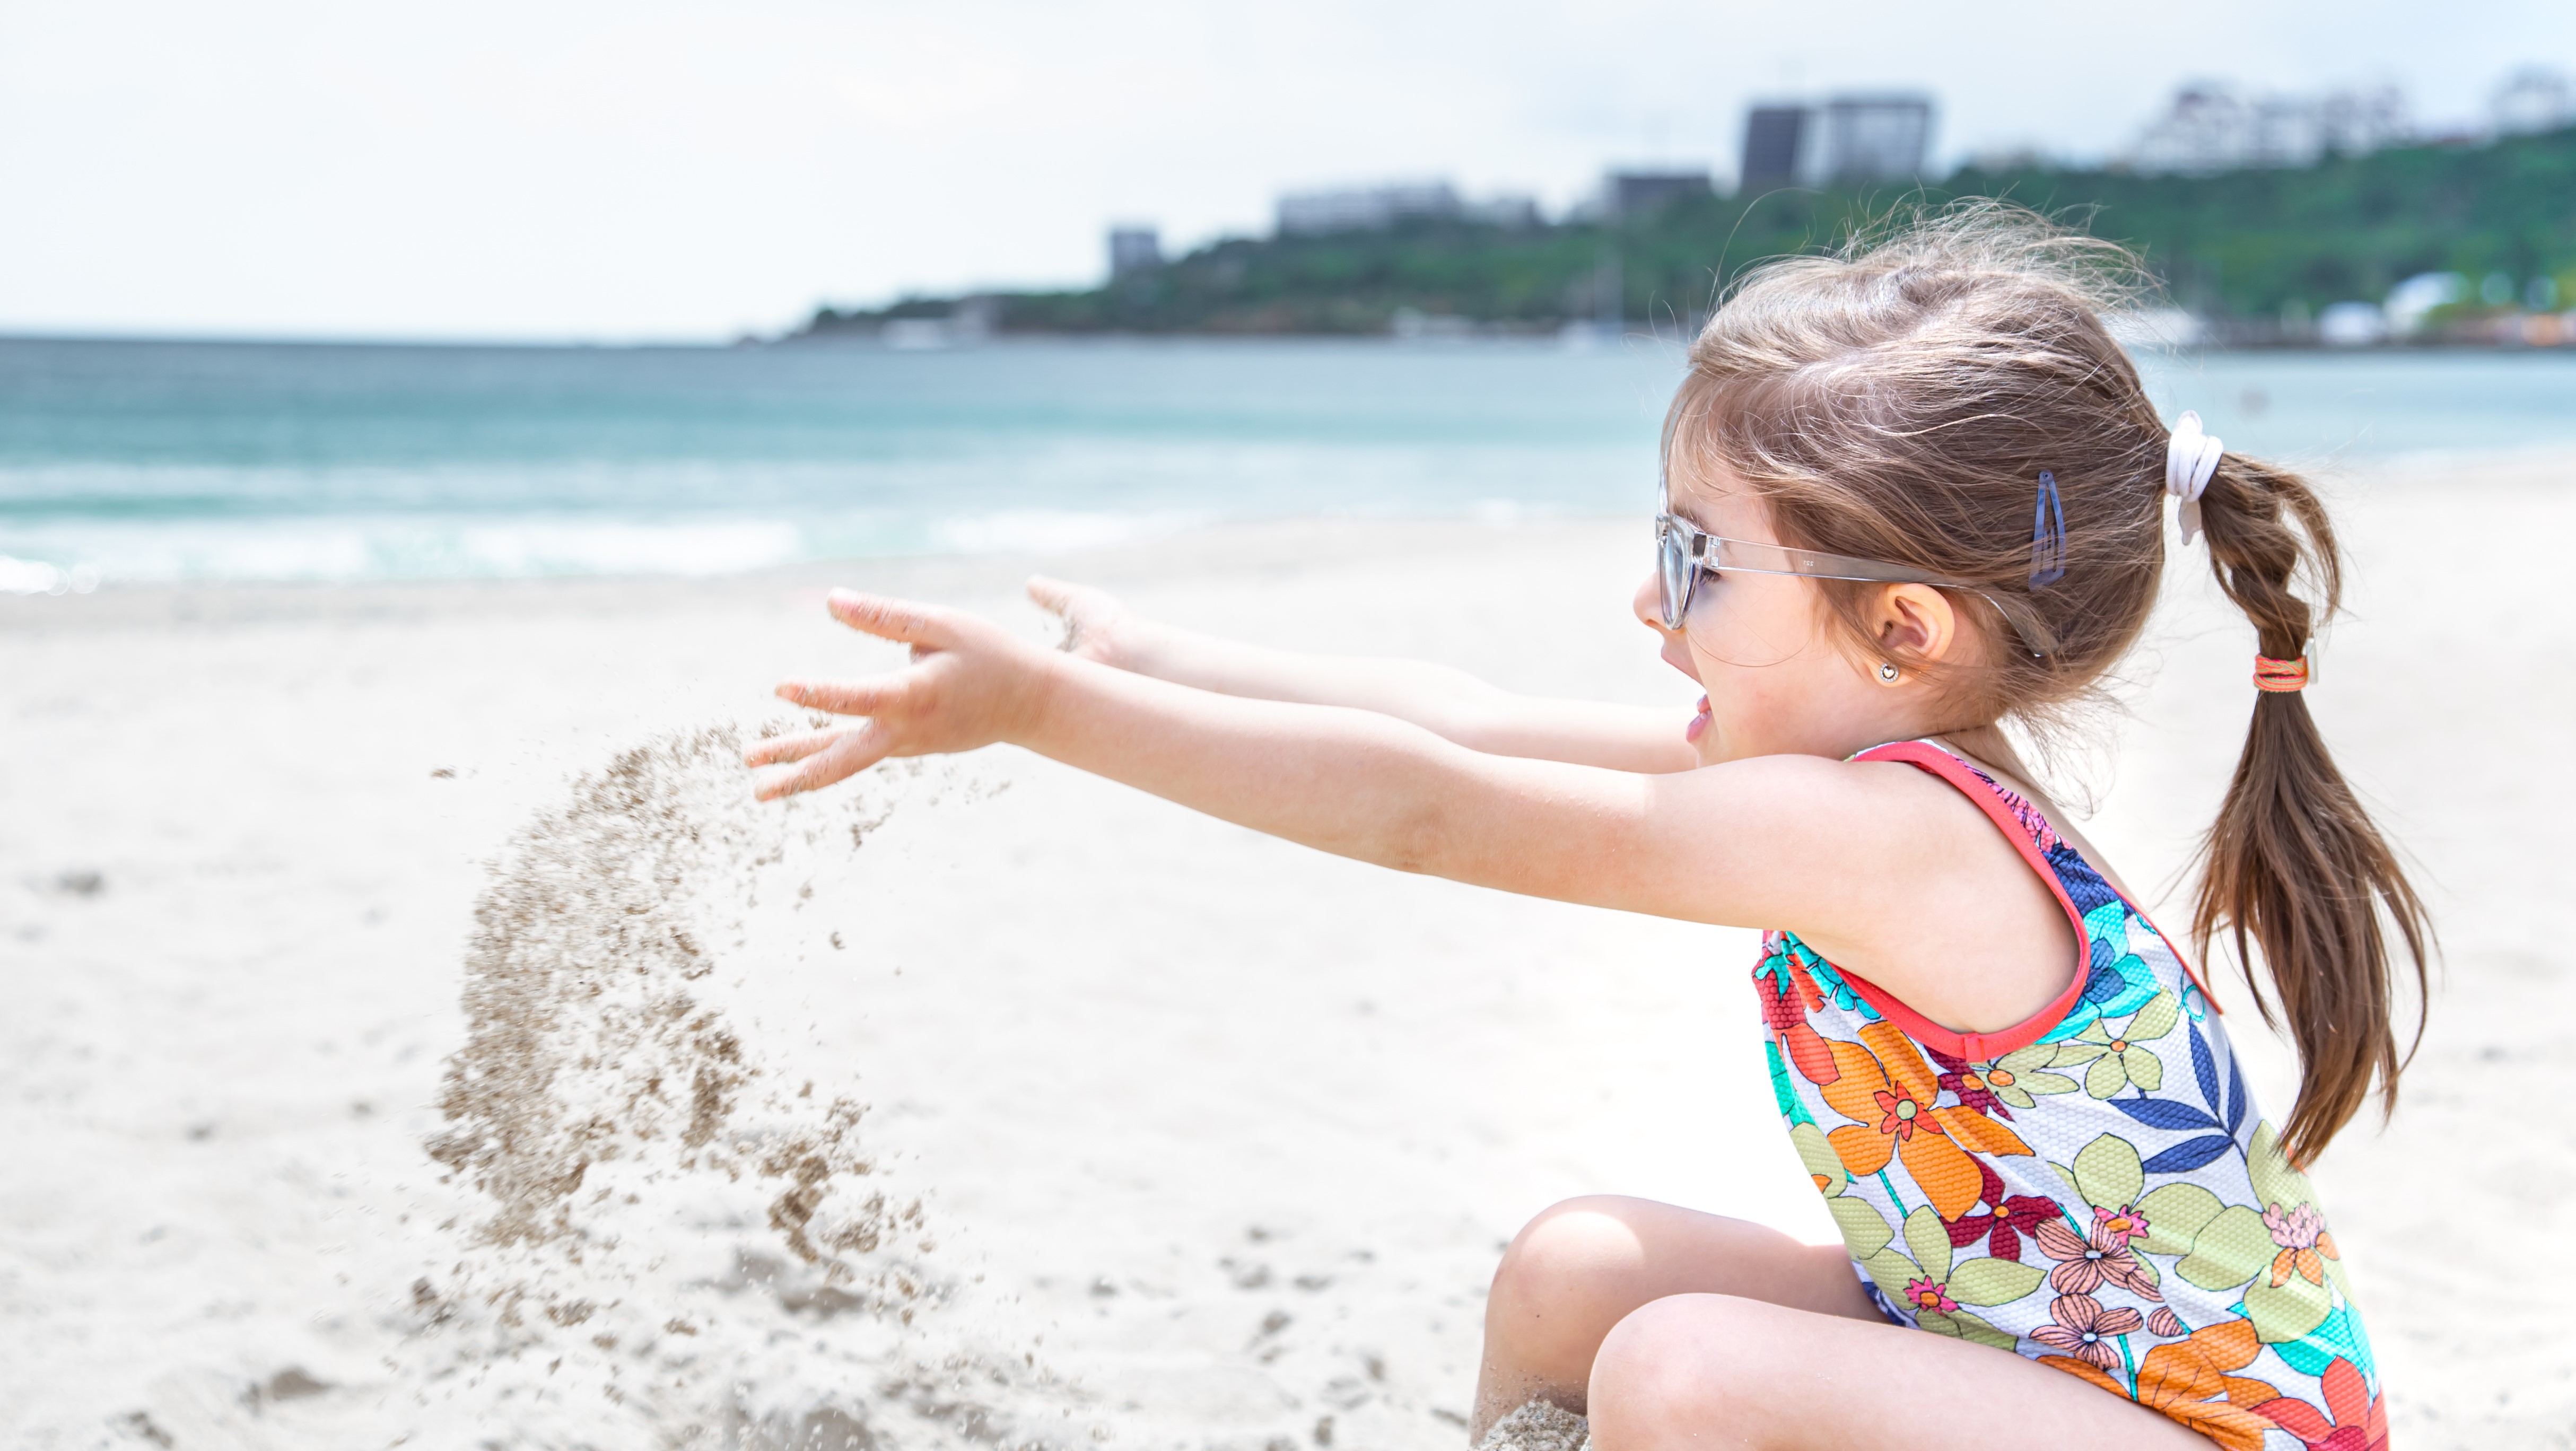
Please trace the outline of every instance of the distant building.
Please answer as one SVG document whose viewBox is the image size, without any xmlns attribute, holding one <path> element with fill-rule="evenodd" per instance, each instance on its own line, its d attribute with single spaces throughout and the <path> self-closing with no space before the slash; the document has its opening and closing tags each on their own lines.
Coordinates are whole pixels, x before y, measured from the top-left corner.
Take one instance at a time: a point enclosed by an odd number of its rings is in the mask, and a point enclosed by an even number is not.
<svg viewBox="0 0 2576 1451">
<path fill-rule="evenodd" d="M 1286 237 L 1384 229 L 1412 220 L 1453 220 L 1461 218 L 1465 210 L 1454 188 L 1445 180 L 1288 194 L 1280 197 L 1277 204 L 1277 232 Z"/>
<path fill-rule="evenodd" d="M 1800 105 L 1756 105 L 1748 113 L 1741 158 L 1740 189 L 1750 192 L 1798 184 L 1808 173 L 1803 163 L 1811 132 L 1811 109 Z"/>
<path fill-rule="evenodd" d="M 1713 195 L 1710 174 L 1704 169 L 1693 171 L 1665 170 L 1661 171 L 1613 172 L 1604 178 L 1602 198 L 1606 212 L 1613 217 L 1640 217 L 1685 199 Z"/>
<path fill-rule="evenodd" d="M 2220 82 L 2196 82 L 2180 87 L 2165 113 L 2148 126 L 2124 160 L 2132 169 L 2146 173 L 2208 174 L 2232 169 L 2310 166 L 2329 154 L 2361 156 L 2405 142 L 2412 134 L 2402 93 L 2393 87 L 2337 91 L 2318 97 L 2276 95 L 2252 96 Z"/>
<path fill-rule="evenodd" d="M 1784 186 L 1909 181 L 1921 176 L 1929 155 L 1933 116 L 1932 100 L 1916 93 L 1834 95 L 1819 105 L 1771 103 L 1754 106 L 1747 114 L 1740 172 L 1740 188 L 1755 192 Z"/>
<path fill-rule="evenodd" d="M 1108 234 L 1109 273 L 1113 281 L 1160 268 L 1164 260 L 1160 249 L 1158 230 L 1150 226 L 1123 225 L 1112 227 Z"/>
<path fill-rule="evenodd" d="M 1837 183 L 1907 181 L 1921 177 L 1928 154 L 1932 123 L 1932 103 L 1928 97 L 1912 94 L 1845 95 L 1829 99 L 1823 110 L 1824 141 L 1821 171 L 1824 180 Z"/>
</svg>

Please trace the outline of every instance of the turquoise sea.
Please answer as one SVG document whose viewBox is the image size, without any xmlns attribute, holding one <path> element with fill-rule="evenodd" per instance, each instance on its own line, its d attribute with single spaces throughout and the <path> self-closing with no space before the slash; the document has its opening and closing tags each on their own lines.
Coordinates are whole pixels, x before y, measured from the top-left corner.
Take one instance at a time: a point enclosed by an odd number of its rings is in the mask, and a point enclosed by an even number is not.
<svg viewBox="0 0 2576 1451">
<path fill-rule="evenodd" d="M 726 572 L 805 557 L 1075 547 L 1216 520 L 1323 514 L 1487 517 L 1642 512 L 1651 505 L 1659 415 L 1680 367 L 1677 348 L 1641 337 L 1615 344 L 1510 343 L 1033 341 L 914 351 L 859 345 L 595 348 L 0 340 L 0 591 L 178 580 L 318 581 L 558 574 Z M 2576 442 L 2576 353 L 2259 353 L 2162 356 L 2145 361 L 2168 414 L 2193 406 L 2231 446 L 2309 462 Z"/>
</svg>

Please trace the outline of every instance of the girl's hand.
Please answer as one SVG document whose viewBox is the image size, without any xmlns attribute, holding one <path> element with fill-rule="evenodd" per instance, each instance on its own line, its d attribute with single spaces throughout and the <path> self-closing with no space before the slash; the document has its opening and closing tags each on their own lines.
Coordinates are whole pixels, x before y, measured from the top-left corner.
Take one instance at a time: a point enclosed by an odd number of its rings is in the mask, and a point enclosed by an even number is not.
<svg viewBox="0 0 2576 1451">
<path fill-rule="evenodd" d="M 1143 622 L 1107 591 L 1042 576 L 1032 576 L 1025 585 L 1031 600 L 1060 619 L 1066 632 L 1060 648 L 1075 656 L 1122 669 L 1135 669 L 1134 655 Z"/>
<path fill-rule="evenodd" d="M 1064 653 L 1124 670 L 1136 668 L 1131 659 L 1142 623 L 1110 592 L 1040 575 L 1029 575 L 1027 597 L 1064 624 Z"/>
<path fill-rule="evenodd" d="M 1036 720 L 1053 666 L 1049 653 L 1026 644 L 990 622 L 943 608 L 837 589 L 829 597 L 830 613 L 855 630 L 911 645 L 912 664 L 898 671 L 850 682 L 787 681 L 774 692 L 786 701 L 836 714 L 868 717 L 863 726 L 815 731 L 760 741 L 744 754 L 748 767 L 801 763 L 759 779 L 754 792 L 762 801 L 830 785 L 888 757 L 963 752 L 1010 738 Z"/>
</svg>

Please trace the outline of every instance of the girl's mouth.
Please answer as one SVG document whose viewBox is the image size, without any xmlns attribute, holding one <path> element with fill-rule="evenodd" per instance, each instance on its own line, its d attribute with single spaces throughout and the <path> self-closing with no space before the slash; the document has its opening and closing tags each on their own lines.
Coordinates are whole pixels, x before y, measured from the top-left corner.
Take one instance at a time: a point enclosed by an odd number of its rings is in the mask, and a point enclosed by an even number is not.
<svg viewBox="0 0 2576 1451">
<path fill-rule="evenodd" d="M 1695 714 L 1685 728 L 1685 741 L 1694 744 L 1706 733 L 1712 722 L 1712 707 L 1705 693 L 1698 701 Z"/>
</svg>

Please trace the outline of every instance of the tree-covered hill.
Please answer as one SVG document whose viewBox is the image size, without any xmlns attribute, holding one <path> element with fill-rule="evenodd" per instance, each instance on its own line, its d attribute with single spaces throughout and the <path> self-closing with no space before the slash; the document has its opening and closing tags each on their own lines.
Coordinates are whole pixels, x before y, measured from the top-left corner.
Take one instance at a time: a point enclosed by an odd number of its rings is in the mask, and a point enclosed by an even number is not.
<svg viewBox="0 0 2576 1451">
<path fill-rule="evenodd" d="M 2576 128 L 2470 146 L 2421 146 L 2326 160 L 2309 168 L 2238 171 L 2203 177 L 2137 175 L 2117 170 L 1965 169 L 1932 188 L 1855 193 L 1802 191 L 1689 199 L 1640 218 L 1513 229 L 1465 222 L 1419 222 L 1386 231 L 1222 241 L 1094 290 L 995 294 L 989 320 L 1005 332 L 1376 333 L 1408 327 L 1546 330 L 1583 318 L 1683 324 L 1703 313 L 1725 280 L 1762 258 L 1833 246 L 1854 227 L 1901 205 L 1991 195 L 2035 207 L 2137 248 L 2180 304 L 2257 334 L 2342 300 L 2378 300 L 2403 277 L 2436 270 L 2507 279 L 2519 298 L 2536 278 L 2576 302 Z M 917 297 L 883 310 L 818 312 L 809 333 L 874 328 L 891 319 L 947 316 L 955 300 Z"/>
</svg>

